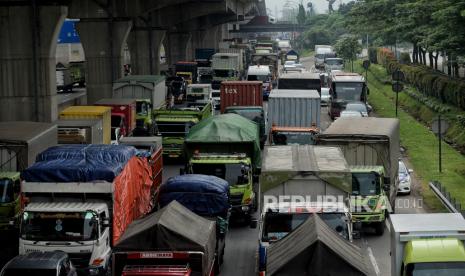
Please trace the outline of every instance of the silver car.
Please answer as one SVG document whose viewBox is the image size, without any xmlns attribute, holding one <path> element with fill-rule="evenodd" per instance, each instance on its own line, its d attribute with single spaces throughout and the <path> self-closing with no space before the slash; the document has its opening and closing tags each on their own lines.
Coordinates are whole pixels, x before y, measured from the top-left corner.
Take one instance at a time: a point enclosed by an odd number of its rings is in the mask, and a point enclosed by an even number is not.
<svg viewBox="0 0 465 276">
<path fill-rule="evenodd" d="M 321 89 L 321 105 L 323 106 L 327 106 L 329 104 L 330 98 L 330 92 L 329 94 L 330 89 L 325 87 L 324 87 L 322 88 Z"/>
<path fill-rule="evenodd" d="M 350 111 L 356 111 L 361 113 L 363 117 L 368 117 L 369 110 L 367 106 L 364 102 L 358 101 L 353 101 L 355 102 L 351 102 L 347 103 L 345 110 Z"/>
<path fill-rule="evenodd" d="M 407 168 L 407 167 L 404 162 L 400 159 L 399 160 L 399 172 L 398 170 L 399 186 L 397 192 L 399 194 L 410 194 L 411 192 L 411 182 L 412 182 L 411 178 L 411 174 L 413 170 Z"/>
</svg>

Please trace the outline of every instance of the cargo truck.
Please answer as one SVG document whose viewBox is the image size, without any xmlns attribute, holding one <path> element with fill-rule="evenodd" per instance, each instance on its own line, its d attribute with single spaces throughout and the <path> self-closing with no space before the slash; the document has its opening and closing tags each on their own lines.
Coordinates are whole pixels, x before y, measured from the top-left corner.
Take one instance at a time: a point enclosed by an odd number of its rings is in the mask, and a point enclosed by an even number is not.
<svg viewBox="0 0 465 276">
<path fill-rule="evenodd" d="M 112 142 L 111 114 L 111 107 L 103 106 L 71 106 L 60 112 L 59 119 L 64 120 L 82 120 L 93 119 L 102 120 L 103 136 L 103 144 L 111 144 Z M 115 137 L 119 136 L 114 133 Z"/>
<path fill-rule="evenodd" d="M 68 145 L 50 148 L 37 156 L 36 163 L 23 171 L 21 192 L 27 203 L 22 213 L 19 243 L 19 254 L 37 251 L 65 251 L 81 275 L 106 275 L 112 247 L 120 238 L 132 221 L 148 213 L 154 205 L 153 198 L 152 161 L 144 157 L 138 157 L 136 149 L 132 147 L 115 145 Z"/>
<path fill-rule="evenodd" d="M 212 56 L 212 67 L 213 73 L 212 90 L 219 90 L 222 81 L 234 81 L 241 80 L 242 75 L 241 58 L 239 54 L 235 53 L 217 53 Z"/>
<path fill-rule="evenodd" d="M 390 209 L 394 213 L 396 195 L 399 183 L 398 174 L 400 147 L 399 120 L 391 118 L 371 118 L 341 118 L 334 122 L 321 134 L 317 138 L 317 144 L 327 146 L 337 146 L 341 148 L 348 163 L 351 167 L 352 175 L 352 192 L 353 218 L 355 222 L 374 226 L 377 234 L 382 235 L 384 232 L 385 220 Z"/>
<path fill-rule="evenodd" d="M 192 128 L 185 140 L 185 148 L 187 164 L 185 170 L 189 174 L 204 174 L 217 176 L 226 180 L 230 186 L 230 199 L 232 207 L 232 215 L 239 215 L 249 219 L 251 215 L 257 208 L 255 183 L 261 167 L 261 154 L 259 136 L 259 128 L 257 124 L 237 114 L 223 114 L 208 118 Z"/>
<path fill-rule="evenodd" d="M 231 106 L 226 108 L 224 114 L 232 113 L 240 115 L 256 123 L 259 127 L 260 144 L 260 148 L 263 149 L 265 143 L 267 138 L 265 127 L 265 112 L 262 106 Z"/>
<path fill-rule="evenodd" d="M 367 85 L 364 77 L 356 73 L 338 72 L 334 72 L 330 74 L 328 81 L 329 83 L 330 91 L 329 114 L 332 120 L 340 116 L 340 112 L 345 109 L 347 102 L 360 101 L 366 103 L 368 93 L 369 93 Z"/>
<path fill-rule="evenodd" d="M 247 74 L 247 81 L 262 81 L 263 83 L 262 88 L 263 100 L 267 100 L 270 92 L 272 88 L 273 77 L 269 66 L 265 65 L 253 65 L 248 67 Z"/>
<path fill-rule="evenodd" d="M 196 48 L 195 51 L 195 63 L 196 61 L 198 65 L 198 69 L 206 67 L 208 68 L 211 67 L 211 59 L 212 57 L 215 53 L 216 52 L 214 48 Z"/>
<path fill-rule="evenodd" d="M 114 249 L 112 257 L 112 276 L 119 276 L 160 276 L 164 275 L 177 276 L 215 276 L 215 266 L 216 227 L 215 222 L 197 215 L 176 201 L 172 201 L 169 205 L 158 211 L 133 222 L 128 228 Z"/>
<path fill-rule="evenodd" d="M 324 222 L 333 230 L 346 240 L 352 240 L 352 226 L 350 212 L 350 207 L 347 203 L 351 190 L 351 176 L 349 167 L 340 149 L 335 147 L 325 147 L 305 145 L 289 145 L 287 146 L 267 146 L 264 151 L 262 172 L 260 176 L 260 207 L 258 263 L 259 272 L 265 271 L 267 264 L 267 249 L 269 245 L 282 239 L 295 230 L 311 215 L 317 213 Z"/>
<path fill-rule="evenodd" d="M 98 101 L 93 105 L 100 106 L 106 106 L 111 107 L 111 132 L 112 140 L 118 140 L 122 136 L 131 136 L 133 131 L 136 126 L 136 99 L 102 99 Z M 115 136 L 118 131 L 120 135 L 117 137 Z M 119 131 L 116 130 L 119 129 Z"/>
<path fill-rule="evenodd" d="M 245 69 L 246 63 L 246 58 L 244 49 L 237 48 L 233 48 L 221 49 L 220 47 L 219 52 L 220 53 L 225 53 L 238 54 L 239 56 L 239 71 L 242 74 Z M 242 78 L 242 75 L 241 76 Z"/>
<path fill-rule="evenodd" d="M 269 54 L 265 54 L 253 53 L 251 59 L 251 64 L 254 65 L 267 66 L 269 67 L 271 72 L 272 72 L 272 81 L 276 80 L 278 78 L 279 64 L 279 59 L 278 54 L 274 53 Z"/>
<path fill-rule="evenodd" d="M 204 103 L 211 102 L 214 108 L 216 104 L 217 103 L 213 102 L 211 89 L 211 85 L 209 84 L 192 84 L 187 86 L 186 98 L 187 102 L 195 102 Z"/>
<path fill-rule="evenodd" d="M 103 144 L 103 134 L 102 119 L 91 119 L 87 120 L 59 120 L 55 121 L 57 127 L 58 137 L 57 135 L 58 144 Z"/>
<path fill-rule="evenodd" d="M 165 82 L 165 76 L 157 75 L 129 75 L 117 80 L 113 84 L 113 98 L 119 98 L 136 99 L 136 127 L 132 134 L 135 136 L 154 136 L 154 126 L 152 116 L 152 110 L 158 108 L 164 104 L 166 99 L 167 94 Z"/>
<path fill-rule="evenodd" d="M 324 60 L 327 55 L 330 54 L 334 53 L 333 47 L 329 45 L 315 45 L 314 57 L 315 59 L 315 68 L 318 69 L 324 67 Z"/>
<path fill-rule="evenodd" d="M 315 136 L 319 133 L 320 127 L 320 115 L 321 111 L 320 100 L 320 96 L 316 90 L 301 90 L 273 89 L 268 100 L 268 119 L 267 132 L 270 145 L 305 144 L 315 144 Z"/>
<path fill-rule="evenodd" d="M 226 244 L 226 236 L 228 229 L 230 213 L 229 190 L 229 183 L 223 179 L 214 176 L 208 175 L 186 174 L 188 175 L 181 175 L 169 178 L 160 188 L 159 204 L 161 208 L 165 207 L 175 200 L 196 214 L 216 223 L 215 273 L 219 273 L 221 264 L 223 263 L 224 252 Z"/>
<path fill-rule="evenodd" d="M 6 236 L 6 232 L 16 231 L 17 229 L 21 207 L 20 202 L 20 173 L 29 166 L 33 164 L 37 154 L 49 147 L 57 145 L 57 127 L 51 123 L 28 122 L 0 122 L 0 232 L 2 236 Z"/>
<path fill-rule="evenodd" d="M 153 115 L 156 127 L 156 134 L 163 136 L 163 156 L 170 158 L 183 158 L 183 150 L 184 140 L 189 131 L 193 126 L 212 115 L 212 106 L 211 102 L 203 103 L 190 102 L 182 105 L 175 105 L 171 107 L 166 106 L 153 111 Z"/>
<path fill-rule="evenodd" d="M 279 76 L 278 80 L 277 89 L 284 89 L 307 90 L 317 90 L 320 94 L 322 85 L 321 81 L 320 74 L 316 73 L 308 72 L 288 72 Z"/>
<path fill-rule="evenodd" d="M 263 82 L 261 81 L 223 81 L 220 88 L 221 94 L 220 93 L 221 105 L 221 113 L 224 113 L 225 109 L 230 106 L 263 106 L 263 94 L 262 90 Z"/>
<path fill-rule="evenodd" d="M 175 75 L 179 77 L 181 77 L 189 84 L 197 83 L 198 76 L 197 67 L 197 62 L 180 61 L 175 64 Z"/>
<path fill-rule="evenodd" d="M 465 235 L 465 221 L 463 217 L 460 213 L 434 213 L 430 214 L 394 214 L 390 216 L 391 250 L 391 276 L 400 276 L 429 275 L 440 276 L 454 276 L 465 275 L 465 249 L 464 245 Z"/>
</svg>

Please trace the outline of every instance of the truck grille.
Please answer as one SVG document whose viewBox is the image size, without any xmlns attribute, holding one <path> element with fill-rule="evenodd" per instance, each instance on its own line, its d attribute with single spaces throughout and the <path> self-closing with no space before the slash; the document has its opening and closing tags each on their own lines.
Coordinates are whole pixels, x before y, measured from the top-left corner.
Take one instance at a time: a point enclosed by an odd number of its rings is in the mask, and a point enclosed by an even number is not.
<svg viewBox="0 0 465 276">
<path fill-rule="evenodd" d="M 235 206 L 242 205 L 243 194 L 241 193 L 242 194 L 230 195 L 230 200 L 231 206 Z"/>
<path fill-rule="evenodd" d="M 68 253 L 68 255 L 72 264 L 77 268 L 85 268 L 89 266 L 90 259 L 91 257 L 91 253 Z"/>
</svg>

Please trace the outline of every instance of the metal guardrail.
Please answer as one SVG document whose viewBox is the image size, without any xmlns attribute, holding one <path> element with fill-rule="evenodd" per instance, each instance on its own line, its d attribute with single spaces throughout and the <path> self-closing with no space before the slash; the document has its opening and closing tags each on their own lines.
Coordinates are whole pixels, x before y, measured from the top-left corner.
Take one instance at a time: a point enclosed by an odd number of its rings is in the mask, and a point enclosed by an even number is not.
<svg viewBox="0 0 465 276">
<path fill-rule="evenodd" d="M 457 202 L 457 200 L 448 192 L 447 191 L 445 187 L 441 185 L 441 183 L 437 181 L 433 181 L 429 183 L 429 187 L 444 206 L 445 208 L 449 210 L 449 212 L 456 213 L 460 213 L 465 219 L 465 210 L 462 210 L 462 208 L 461 203 Z"/>
</svg>

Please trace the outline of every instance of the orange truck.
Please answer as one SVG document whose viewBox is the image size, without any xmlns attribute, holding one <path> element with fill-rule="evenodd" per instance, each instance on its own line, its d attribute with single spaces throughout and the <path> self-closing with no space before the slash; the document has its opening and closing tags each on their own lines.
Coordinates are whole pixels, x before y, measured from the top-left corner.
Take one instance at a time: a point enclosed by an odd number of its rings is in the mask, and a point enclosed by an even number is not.
<svg viewBox="0 0 465 276">
<path fill-rule="evenodd" d="M 109 99 L 102 99 L 96 102 L 94 105 L 99 106 L 104 106 L 111 107 L 111 134 L 112 140 L 117 140 L 115 129 L 119 128 L 119 136 L 130 136 L 135 128 L 136 126 L 136 99 Z"/>
</svg>

